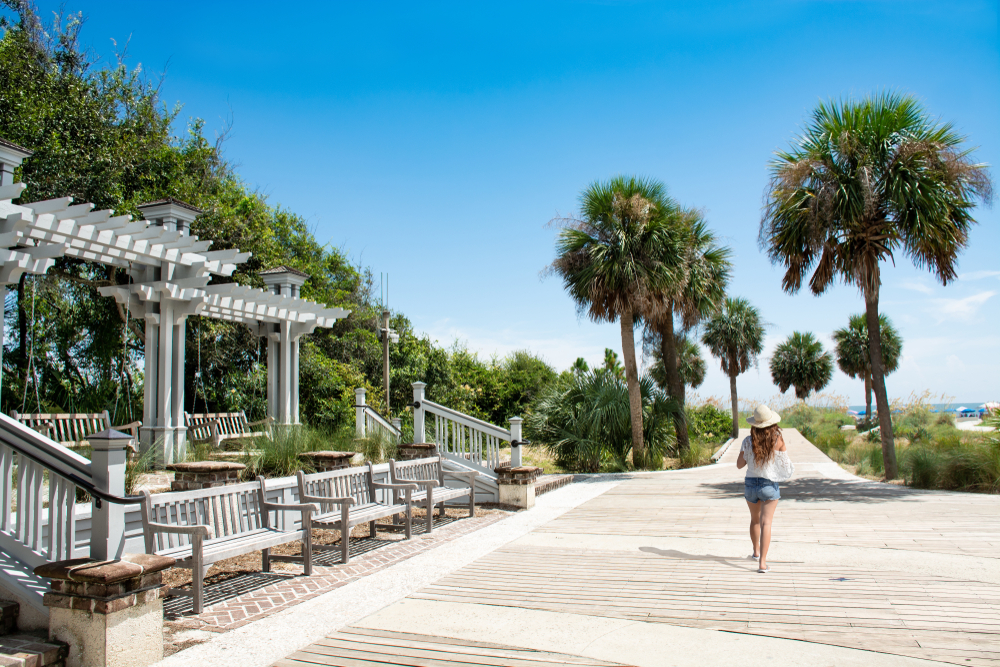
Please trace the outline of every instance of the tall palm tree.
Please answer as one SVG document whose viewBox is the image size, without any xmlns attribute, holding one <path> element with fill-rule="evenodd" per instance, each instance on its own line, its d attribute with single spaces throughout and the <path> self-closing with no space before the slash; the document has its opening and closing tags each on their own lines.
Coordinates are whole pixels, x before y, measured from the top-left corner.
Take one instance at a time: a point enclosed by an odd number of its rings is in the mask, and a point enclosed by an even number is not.
<svg viewBox="0 0 1000 667">
<path fill-rule="evenodd" d="M 550 269 L 560 276 L 579 310 L 597 321 L 620 321 L 623 358 L 630 406 L 633 464 L 645 465 L 641 398 L 635 351 L 634 328 L 646 295 L 675 283 L 683 269 L 679 235 L 666 219 L 671 207 L 664 184 L 654 180 L 620 175 L 607 181 L 592 183 L 581 195 L 581 219 L 563 220 L 556 244 L 557 256 Z"/>
<path fill-rule="evenodd" d="M 831 381 L 833 369 L 833 363 L 830 354 L 825 352 L 821 342 L 810 333 L 793 332 L 791 336 L 777 347 L 771 360 L 770 367 L 773 380 L 783 394 L 790 387 L 794 387 L 797 398 L 803 400 L 813 391 L 820 391 Z"/>
<path fill-rule="evenodd" d="M 866 317 L 864 313 L 851 316 L 847 327 L 836 330 L 833 334 L 838 367 L 851 378 L 863 378 L 865 385 L 866 407 L 866 419 L 871 420 L 872 396 L 872 389 L 868 331 Z M 885 314 L 879 314 L 879 327 L 884 373 L 888 375 L 897 370 L 902 348 L 902 339 Z"/>
<path fill-rule="evenodd" d="M 663 290 L 652 292 L 643 310 L 648 327 L 657 333 L 662 346 L 661 355 L 666 376 L 666 390 L 669 397 L 678 403 L 679 410 L 675 414 L 675 431 L 679 450 L 684 451 L 689 447 L 688 429 L 683 408 L 684 394 L 684 383 L 677 367 L 678 354 L 674 344 L 677 342 L 675 316 L 679 322 L 682 331 L 689 331 L 719 309 L 723 301 L 731 270 L 731 250 L 718 245 L 716 237 L 709 229 L 701 213 L 695 210 L 675 208 L 671 219 L 682 234 L 684 272 L 678 275 L 676 281 Z"/>
<path fill-rule="evenodd" d="M 719 360 L 723 371 L 728 375 L 730 382 L 733 428 L 731 437 L 737 438 L 739 429 L 739 416 L 736 378 L 757 363 L 758 358 L 763 350 L 765 325 L 757 308 L 744 298 L 727 298 L 720 311 L 706 323 L 702 341 Z"/>
<path fill-rule="evenodd" d="M 944 285 L 955 278 L 956 258 L 967 243 L 975 202 L 992 200 L 992 183 L 986 166 L 973 161 L 961 135 L 951 125 L 935 121 L 912 96 L 884 93 L 859 100 L 820 103 L 804 131 L 788 151 L 778 152 L 773 162 L 760 231 L 760 241 L 773 263 L 785 266 L 783 289 L 795 293 L 811 270 L 809 285 L 813 294 L 822 294 L 838 278 L 858 288 L 864 298 L 869 335 L 872 381 L 877 405 L 886 478 L 895 478 L 898 472 L 884 375 L 885 371 L 878 316 L 882 261 L 893 261 L 900 251 L 920 267 L 928 267 Z"/>
</svg>

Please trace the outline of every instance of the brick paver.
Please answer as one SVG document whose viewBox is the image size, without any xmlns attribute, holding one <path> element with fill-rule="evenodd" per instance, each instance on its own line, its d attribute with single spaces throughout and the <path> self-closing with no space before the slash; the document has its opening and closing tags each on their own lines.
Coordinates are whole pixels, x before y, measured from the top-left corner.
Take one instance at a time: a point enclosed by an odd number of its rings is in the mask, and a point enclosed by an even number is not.
<svg viewBox="0 0 1000 667">
<path fill-rule="evenodd" d="M 339 552 L 319 552 L 314 555 L 313 575 L 308 577 L 281 572 L 247 574 L 205 588 L 207 606 L 201 615 L 192 615 L 190 598 L 180 596 L 168 599 L 164 606 L 165 618 L 185 628 L 194 628 L 216 632 L 226 632 L 278 612 L 378 571 L 501 520 L 506 514 L 496 513 L 478 517 L 441 521 L 430 535 L 415 533 L 412 540 L 377 538 L 352 538 L 352 558 L 347 566 L 339 564 Z"/>
</svg>

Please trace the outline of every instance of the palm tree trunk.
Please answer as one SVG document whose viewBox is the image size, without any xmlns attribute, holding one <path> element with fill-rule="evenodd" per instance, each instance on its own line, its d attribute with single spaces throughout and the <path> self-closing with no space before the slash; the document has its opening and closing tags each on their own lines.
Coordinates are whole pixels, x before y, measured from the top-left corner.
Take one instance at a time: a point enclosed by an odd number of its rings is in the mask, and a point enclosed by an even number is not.
<svg viewBox="0 0 1000 667">
<path fill-rule="evenodd" d="M 738 402 L 736 378 L 736 374 L 730 374 L 730 381 L 732 413 L 733 424 L 731 437 L 735 439 L 738 437 L 739 427 L 739 419 Z"/>
<path fill-rule="evenodd" d="M 894 479 L 898 475 L 890 410 L 888 403 L 884 377 L 884 368 L 881 347 L 881 337 L 878 310 L 879 293 L 877 284 L 872 293 L 865 293 L 866 317 L 869 339 L 872 383 L 875 395 L 879 419 L 881 442 L 886 479 Z"/>
<path fill-rule="evenodd" d="M 870 370 L 864 374 L 865 376 L 866 411 L 865 416 L 866 421 L 871 422 L 872 391 L 872 383 Z"/>
<path fill-rule="evenodd" d="M 683 383 L 679 371 L 677 361 L 676 342 L 674 333 L 673 312 L 673 301 L 671 300 L 667 316 L 663 321 L 659 331 L 661 338 L 661 356 L 663 360 L 666 379 L 668 397 L 674 400 L 677 404 L 678 409 L 674 416 L 674 422 L 678 451 L 683 452 L 689 449 L 689 436 L 684 409 Z"/>
<path fill-rule="evenodd" d="M 623 353 L 623 358 L 629 401 L 632 432 L 632 456 L 633 464 L 637 467 L 645 466 L 645 452 L 643 435 L 642 407 L 635 352 L 634 321 L 631 311 L 622 314 L 620 318 Z"/>
</svg>

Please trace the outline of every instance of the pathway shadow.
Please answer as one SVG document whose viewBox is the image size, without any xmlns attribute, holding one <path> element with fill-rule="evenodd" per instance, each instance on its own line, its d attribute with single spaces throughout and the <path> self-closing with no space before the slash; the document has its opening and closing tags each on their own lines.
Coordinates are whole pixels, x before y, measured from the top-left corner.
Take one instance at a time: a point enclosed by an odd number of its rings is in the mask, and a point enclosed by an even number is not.
<svg viewBox="0 0 1000 667">
<path fill-rule="evenodd" d="M 639 547 L 640 551 L 674 559 L 684 560 L 705 561 L 717 562 L 724 565 L 745 571 L 751 569 L 756 569 L 756 564 L 746 559 L 736 558 L 731 558 L 707 555 L 696 555 L 687 553 L 672 549 L 666 550 L 653 547 Z M 743 567 L 733 563 L 738 562 L 744 565 Z M 753 568 L 749 567 L 752 563 Z"/>
<path fill-rule="evenodd" d="M 873 503 L 904 500 L 915 500 L 919 497 L 925 497 L 928 491 L 902 486 L 872 482 L 866 482 L 806 477 L 796 479 L 780 484 L 781 498 L 802 501 L 823 501 L 832 500 L 862 503 Z M 742 497 L 744 492 L 744 482 L 740 480 L 727 482 L 701 483 L 700 489 L 706 491 L 709 497 L 718 498 Z"/>
</svg>

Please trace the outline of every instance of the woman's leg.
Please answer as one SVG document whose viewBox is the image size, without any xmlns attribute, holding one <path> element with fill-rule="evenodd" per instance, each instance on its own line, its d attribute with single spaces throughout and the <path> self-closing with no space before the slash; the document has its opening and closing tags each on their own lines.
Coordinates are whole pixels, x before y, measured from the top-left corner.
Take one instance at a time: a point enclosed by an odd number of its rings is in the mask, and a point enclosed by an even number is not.
<svg viewBox="0 0 1000 667">
<path fill-rule="evenodd" d="M 769 501 L 761 501 L 762 507 L 760 511 L 760 553 L 759 567 L 766 570 L 766 558 L 771 539 L 771 530 L 775 511 L 779 500 L 771 500 Z"/>
<path fill-rule="evenodd" d="M 761 511 L 761 500 L 754 503 L 747 501 L 748 509 L 749 507 L 751 517 L 750 528 L 750 536 L 753 547 L 753 555 L 757 557 L 761 553 L 759 549 L 761 530 L 761 523 L 760 519 Z"/>
</svg>

